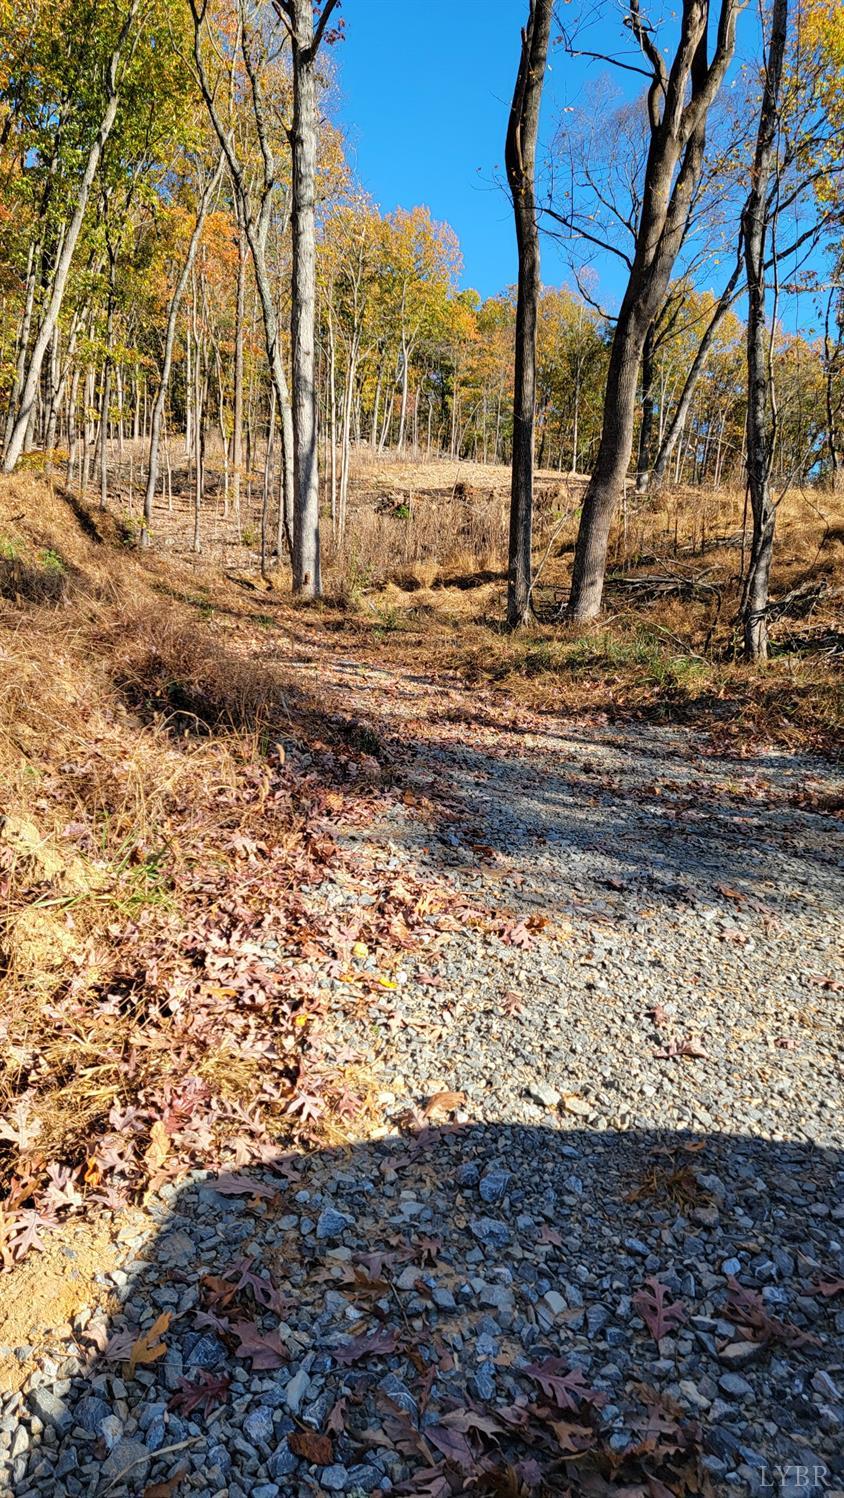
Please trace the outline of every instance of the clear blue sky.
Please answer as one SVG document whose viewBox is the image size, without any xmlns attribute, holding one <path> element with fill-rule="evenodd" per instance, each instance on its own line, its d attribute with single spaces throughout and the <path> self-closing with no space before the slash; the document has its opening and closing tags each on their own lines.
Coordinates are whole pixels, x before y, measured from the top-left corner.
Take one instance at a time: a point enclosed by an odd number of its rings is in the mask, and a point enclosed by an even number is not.
<svg viewBox="0 0 844 1498">
<path fill-rule="evenodd" d="M 484 298 L 501 291 L 516 280 L 516 254 L 511 208 L 502 185 L 504 138 L 518 58 L 520 29 L 527 15 L 527 0 L 344 0 L 345 40 L 334 50 L 339 96 L 336 113 L 346 135 L 350 160 L 359 182 L 383 211 L 423 204 L 456 230 L 464 257 L 462 285 L 474 287 Z M 590 96 L 590 86 L 607 74 L 618 93 L 633 97 L 644 81 L 600 63 L 569 57 L 560 45 L 552 46 L 542 109 L 543 135 L 548 139 L 563 105 L 585 104 Z M 623 266 L 608 254 L 597 263 L 599 297 L 608 308 L 619 304 Z M 542 280 L 549 285 L 571 284 L 572 277 L 552 240 L 542 239 Z M 621 29 L 600 20 L 586 45 L 611 50 L 620 45 Z M 739 54 L 759 48 L 754 16 L 745 14 L 739 21 Z M 810 305 L 790 305 L 785 297 L 779 311 L 792 326 L 813 320 Z M 634 51 L 626 52 L 630 61 L 639 61 Z"/>
<path fill-rule="evenodd" d="M 361 183 L 383 211 L 426 203 L 435 218 L 447 220 L 458 234 L 464 258 L 463 285 L 475 287 L 485 298 L 507 287 L 517 278 L 511 206 L 502 188 L 504 139 L 519 50 L 519 32 L 528 11 L 524 0 L 347 0 L 342 7 L 347 38 L 334 52 L 340 90 L 339 118 L 347 135 L 350 159 Z M 554 48 L 543 106 L 543 120 L 550 124 L 563 98 L 563 71 L 566 77 L 567 102 L 574 102 L 579 82 L 595 72 L 566 58 L 560 48 Z M 552 246 L 545 249 L 542 277 L 555 284 L 565 278 L 562 265 Z"/>
</svg>

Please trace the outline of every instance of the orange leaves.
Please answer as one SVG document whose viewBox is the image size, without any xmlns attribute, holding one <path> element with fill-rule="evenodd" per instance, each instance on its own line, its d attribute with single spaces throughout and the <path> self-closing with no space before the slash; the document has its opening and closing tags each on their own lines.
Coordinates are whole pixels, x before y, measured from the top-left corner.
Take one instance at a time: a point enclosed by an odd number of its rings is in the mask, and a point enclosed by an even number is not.
<svg viewBox="0 0 844 1498">
<path fill-rule="evenodd" d="M 159 1360 L 166 1352 L 166 1343 L 162 1340 L 164 1333 L 168 1330 L 172 1317 L 171 1312 L 166 1311 L 161 1313 L 149 1329 L 139 1335 L 131 1348 L 128 1365 L 128 1371 L 130 1378 L 139 1364 L 147 1365 Z"/>
</svg>

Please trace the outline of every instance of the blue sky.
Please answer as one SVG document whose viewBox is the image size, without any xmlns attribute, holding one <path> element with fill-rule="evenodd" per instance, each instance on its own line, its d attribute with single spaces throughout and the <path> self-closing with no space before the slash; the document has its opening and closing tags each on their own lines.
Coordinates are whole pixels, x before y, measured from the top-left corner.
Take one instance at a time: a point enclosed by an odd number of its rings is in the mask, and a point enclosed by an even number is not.
<svg viewBox="0 0 844 1498">
<path fill-rule="evenodd" d="M 516 266 L 511 207 L 502 187 L 504 138 L 518 57 L 519 31 L 528 11 L 524 0 L 397 0 L 345 0 L 346 39 L 335 52 L 340 88 L 339 117 L 347 135 L 350 158 L 361 183 L 383 211 L 425 203 L 436 218 L 448 221 L 458 234 L 464 258 L 463 282 L 487 297 L 515 282 Z M 575 102 L 579 87 L 595 70 L 569 60 L 556 47 L 546 83 L 543 114 L 549 125 L 561 102 Z M 559 283 L 565 272 L 552 247 L 545 248 L 544 280 Z"/>
<path fill-rule="evenodd" d="M 504 138 L 518 57 L 520 29 L 528 12 L 525 0 L 347 0 L 342 8 L 347 36 L 334 52 L 339 91 L 336 114 L 347 138 L 349 157 L 360 182 L 383 211 L 423 203 L 456 230 L 463 254 L 463 286 L 472 286 L 484 297 L 498 293 L 516 280 L 516 255 L 510 203 L 502 186 Z M 547 139 L 564 105 L 584 105 L 600 76 L 610 76 L 613 88 L 630 98 L 644 81 L 600 63 L 569 57 L 560 45 L 552 46 L 542 110 L 543 134 Z M 623 266 L 608 254 L 597 263 L 599 298 L 610 308 L 619 304 Z M 572 284 L 571 276 L 553 240 L 542 239 L 542 279 L 549 285 Z M 610 51 L 620 45 L 621 29 L 611 23 L 608 7 L 586 45 Z M 746 13 L 739 21 L 739 53 L 755 49 L 759 41 L 754 17 Z M 785 298 L 779 311 L 792 326 L 813 320 L 811 306 L 791 303 Z M 624 54 L 637 62 L 635 51 Z"/>
</svg>

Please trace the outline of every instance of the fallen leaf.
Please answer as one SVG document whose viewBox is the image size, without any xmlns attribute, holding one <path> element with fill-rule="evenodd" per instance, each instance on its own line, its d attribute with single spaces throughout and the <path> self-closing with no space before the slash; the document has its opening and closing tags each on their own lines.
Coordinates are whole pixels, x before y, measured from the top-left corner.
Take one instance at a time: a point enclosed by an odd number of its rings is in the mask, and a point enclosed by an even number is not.
<svg viewBox="0 0 844 1498">
<path fill-rule="evenodd" d="M 466 1096 L 464 1092 L 445 1091 L 436 1094 L 430 1098 L 423 1110 L 423 1116 L 427 1118 L 437 1113 L 450 1113 L 462 1107 L 466 1101 Z"/>
<path fill-rule="evenodd" d="M 163 1311 L 148 1330 L 140 1334 L 131 1346 L 128 1371 L 131 1378 L 138 1364 L 146 1365 L 154 1362 L 166 1354 L 166 1344 L 161 1339 L 169 1327 L 173 1314 L 168 1311 Z"/>
<path fill-rule="evenodd" d="M 522 1371 L 540 1384 L 543 1391 L 563 1410 L 577 1411 L 584 1402 L 598 1406 L 606 1402 L 605 1396 L 591 1388 L 586 1382 L 581 1368 L 569 1369 L 562 1359 L 550 1356 L 541 1364 L 529 1364 L 524 1366 Z"/>
<path fill-rule="evenodd" d="M 659 1059 L 689 1058 L 706 1059 L 707 1054 L 699 1038 L 691 1036 L 681 1042 L 672 1042 L 664 1049 L 653 1052 L 654 1058 Z"/>
<path fill-rule="evenodd" d="M 247 1195 L 260 1198 L 272 1198 L 278 1193 L 264 1183 L 253 1178 L 242 1175 L 224 1174 L 208 1182 L 209 1186 L 220 1195 L 225 1196 Z"/>
<path fill-rule="evenodd" d="M 210 1371 L 202 1370 L 196 1383 L 192 1383 L 187 1379 L 181 1377 L 178 1389 L 171 1397 L 167 1408 L 174 1410 L 181 1410 L 186 1416 L 201 1408 L 206 1415 L 226 1400 L 231 1383 L 229 1375 L 215 1376 Z"/>
<path fill-rule="evenodd" d="M 237 1357 L 251 1358 L 253 1370 L 269 1370 L 281 1367 L 288 1359 L 287 1351 L 278 1333 L 274 1331 L 264 1333 L 256 1323 L 242 1321 L 233 1324 L 232 1331 L 239 1337 L 239 1344 L 235 1353 Z"/>
<path fill-rule="evenodd" d="M 288 1445 L 295 1454 L 311 1464 L 322 1466 L 329 1466 L 333 1460 L 333 1444 L 329 1436 L 309 1430 L 296 1430 L 288 1438 Z"/>
<path fill-rule="evenodd" d="M 667 1297 L 667 1289 L 656 1277 L 652 1276 L 645 1281 L 645 1286 L 638 1290 L 633 1297 L 633 1306 L 642 1317 L 652 1336 L 657 1343 L 667 1334 L 685 1322 L 687 1318 L 687 1310 L 685 1304 L 680 1301 L 668 1302 Z"/>
<path fill-rule="evenodd" d="M 179 1466 L 169 1479 L 149 1485 L 144 1488 L 143 1498 L 172 1498 L 189 1471 L 187 1463 Z"/>
<path fill-rule="evenodd" d="M 331 1350 L 336 1361 L 345 1364 L 351 1364 L 369 1356 L 388 1355 L 395 1351 L 398 1341 L 398 1335 L 395 1330 L 386 1328 L 367 1335 L 362 1335 L 351 1339 Z"/>
<path fill-rule="evenodd" d="M 147 1169 L 151 1175 L 161 1168 L 170 1152 L 170 1138 L 164 1124 L 158 1119 L 152 1126 L 150 1133 L 150 1143 L 143 1157 Z"/>
</svg>

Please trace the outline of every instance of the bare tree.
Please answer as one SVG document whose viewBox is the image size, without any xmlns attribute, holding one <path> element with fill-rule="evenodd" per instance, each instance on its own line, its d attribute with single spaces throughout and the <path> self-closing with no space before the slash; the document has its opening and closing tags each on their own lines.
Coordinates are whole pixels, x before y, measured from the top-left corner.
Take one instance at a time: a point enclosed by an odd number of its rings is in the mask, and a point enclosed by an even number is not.
<svg viewBox="0 0 844 1498">
<path fill-rule="evenodd" d="M 641 207 L 627 285 L 614 330 L 605 392 L 601 441 L 584 503 L 576 548 L 569 611 L 574 620 L 594 619 L 601 607 L 610 525 L 623 488 L 632 451 L 639 369 L 647 333 L 664 305 L 673 267 L 683 241 L 703 168 L 707 117 L 734 53 L 736 20 L 743 0 L 718 0 L 717 32 L 711 61 L 707 42 L 712 0 L 682 0 L 679 36 L 671 63 L 667 64 L 652 25 L 641 12 L 639 0 L 628 0 L 625 22 L 635 38 L 646 67 L 638 68 L 649 80 L 647 103 L 649 139 L 641 191 Z"/>
<path fill-rule="evenodd" d="M 768 224 L 768 186 L 775 168 L 776 142 L 787 31 L 788 0 L 773 0 L 770 37 L 767 45 L 764 86 L 750 188 L 742 217 L 745 268 L 748 300 L 747 337 L 748 402 L 747 407 L 747 478 L 753 521 L 753 535 L 743 601 L 743 628 L 745 656 L 752 661 L 766 660 L 768 652 L 767 611 L 776 511 L 770 484 L 776 428 L 766 301 L 765 249 Z"/>
<path fill-rule="evenodd" d="M 315 229 L 317 132 L 317 55 L 337 0 L 326 0 L 315 26 L 313 0 L 275 0 L 275 8 L 291 37 L 293 65 L 293 122 L 290 134 L 293 168 L 292 215 L 293 252 L 292 309 L 293 435 L 294 445 L 293 568 L 293 592 L 311 599 L 321 594 L 319 518 L 317 395 L 315 373 L 316 258 Z"/>
<path fill-rule="evenodd" d="M 521 35 L 521 51 L 505 144 L 505 163 L 513 205 L 518 253 L 518 275 L 515 347 L 512 466 L 508 569 L 507 621 L 512 628 L 522 623 L 530 609 L 537 317 L 540 288 L 540 261 L 535 192 L 535 160 L 540 108 L 550 36 L 554 0 L 529 0 L 529 16 Z"/>
</svg>

